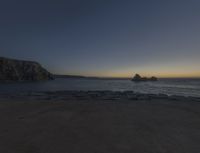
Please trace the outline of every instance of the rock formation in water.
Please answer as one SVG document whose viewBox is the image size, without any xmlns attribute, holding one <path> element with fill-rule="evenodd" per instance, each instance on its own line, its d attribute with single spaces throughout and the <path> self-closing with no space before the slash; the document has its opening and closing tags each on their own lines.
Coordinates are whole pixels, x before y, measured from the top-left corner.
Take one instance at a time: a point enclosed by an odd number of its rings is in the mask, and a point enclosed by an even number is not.
<svg viewBox="0 0 200 153">
<path fill-rule="evenodd" d="M 157 81 L 158 79 L 156 77 L 152 76 L 151 78 L 143 77 L 142 77 L 138 74 L 137 74 L 133 77 L 132 81 L 138 82 L 143 81 Z"/>
<path fill-rule="evenodd" d="M 43 68 L 39 63 L 30 61 L 26 61 L 11 59 L 0 57 L 0 81 L 32 81 L 47 80 L 51 80 L 53 79 L 53 75 Z"/>
</svg>

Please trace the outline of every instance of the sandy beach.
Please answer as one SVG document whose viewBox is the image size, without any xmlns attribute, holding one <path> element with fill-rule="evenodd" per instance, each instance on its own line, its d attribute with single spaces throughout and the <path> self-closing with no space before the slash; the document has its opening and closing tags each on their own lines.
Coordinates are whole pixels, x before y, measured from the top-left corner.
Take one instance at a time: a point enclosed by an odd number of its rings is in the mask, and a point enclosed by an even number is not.
<svg viewBox="0 0 200 153">
<path fill-rule="evenodd" d="M 197 153 L 200 149 L 200 98 L 184 97 L 177 96 L 138 94 L 130 92 L 111 92 L 107 91 L 85 92 L 65 91 L 67 92 L 56 92 L 34 93 L 15 95 L 1 95 L 0 102 L 0 152 L 3 153 L 92 153 L 181 153 Z"/>
</svg>

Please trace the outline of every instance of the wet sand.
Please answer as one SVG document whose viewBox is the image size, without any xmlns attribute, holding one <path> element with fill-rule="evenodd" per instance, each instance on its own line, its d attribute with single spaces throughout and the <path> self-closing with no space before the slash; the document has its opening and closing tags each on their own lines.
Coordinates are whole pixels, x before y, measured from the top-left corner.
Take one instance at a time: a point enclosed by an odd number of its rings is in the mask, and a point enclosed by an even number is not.
<svg viewBox="0 0 200 153">
<path fill-rule="evenodd" d="M 3 153 L 134 153 L 197 153 L 200 149 L 200 103 L 199 98 L 188 98 L 175 96 L 157 95 L 131 94 L 130 92 L 122 93 L 107 92 L 78 92 L 36 93 L 25 96 L 2 96 L 0 100 L 0 152 Z"/>
</svg>

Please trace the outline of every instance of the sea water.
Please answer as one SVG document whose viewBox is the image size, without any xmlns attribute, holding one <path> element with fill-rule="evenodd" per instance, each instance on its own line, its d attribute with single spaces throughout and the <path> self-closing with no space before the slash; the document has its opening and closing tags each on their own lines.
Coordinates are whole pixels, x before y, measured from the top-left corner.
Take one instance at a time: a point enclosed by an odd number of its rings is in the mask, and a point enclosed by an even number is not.
<svg viewBox="0 0 200 153">
<path fill-rule="evenodd" d="M 158 93 L 170 95 L 191 96 L 200 97 L 200 79 L 159 79 L 159 81 L 153 82 L 133 82 L 127 79 L 91 79 L 67 78 L 63 78 L 61 79 L 57 79 L 48 81 L 34 82 L 29 82 L 7 83 L 0 83 L 0 93 L 18 93 L 29 92 L 52 91 L 63 91 L 67 90 L 88 91 L 104 90 L 119 91 L 132 91 L 142 93 L 149 93 L 158 94 Z"/>
</svg>

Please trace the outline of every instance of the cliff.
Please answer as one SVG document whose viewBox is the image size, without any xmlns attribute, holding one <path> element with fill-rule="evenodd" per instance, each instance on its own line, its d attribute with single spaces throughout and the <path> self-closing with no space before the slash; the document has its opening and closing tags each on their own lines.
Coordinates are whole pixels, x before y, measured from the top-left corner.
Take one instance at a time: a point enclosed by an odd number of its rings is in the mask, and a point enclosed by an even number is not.
<svg viewBox="0 0 200 153">
<path fill-rule="evenodd" d="M 43 68 L 39 63 L 30 61 L 26 61 L 11 59 L 0 57 L 0 81 L 32 81 L 47 80 L 51 80 L 53 79 L 53 75 Z"/>
</svg>

